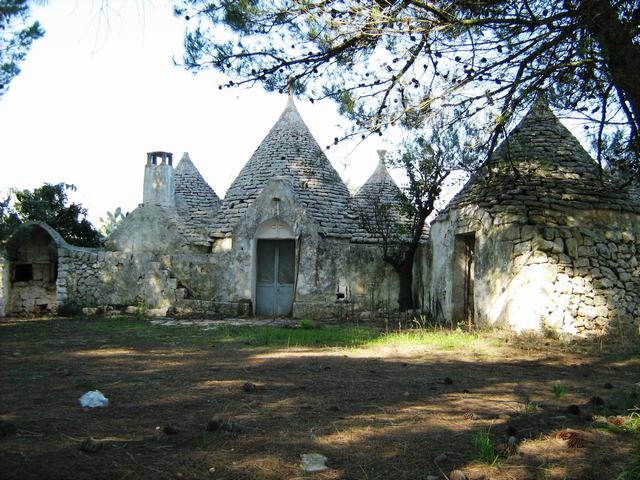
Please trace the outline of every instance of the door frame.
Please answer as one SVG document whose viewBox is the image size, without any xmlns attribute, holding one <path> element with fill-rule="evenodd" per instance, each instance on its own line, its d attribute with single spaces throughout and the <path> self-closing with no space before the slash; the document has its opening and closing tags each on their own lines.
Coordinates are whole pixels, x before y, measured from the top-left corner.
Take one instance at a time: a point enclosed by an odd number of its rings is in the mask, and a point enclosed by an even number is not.
<svg viewBox="0 0 640 480">
<path fill-rule="evenodd" d="M 477 250 L 477 237 L 475 232 L 458 233 L 454 237 L 452 265 L 452 320 L 456 322 L 463 322 L 470 327 L 476 325 L 477 317 L 475 312 L 476 308 L 475 303 L 475 258 Z"/>
<path fill-rule="evenodd" d="M 257 298 L 257 254 L 258 240 L 294 240 L 294 265 L 296 278 L 294 282 L 293 302 L 295 302 L 298 266 L 298 238 L 289 224 L 275 217 L 267 220 L 260 224 L 256 230 L 254 237 L 251 241 L 252 263 L 251 285 L 252 295 L 252 305 L 253 315 L 256 316 Z"/>
</svg>

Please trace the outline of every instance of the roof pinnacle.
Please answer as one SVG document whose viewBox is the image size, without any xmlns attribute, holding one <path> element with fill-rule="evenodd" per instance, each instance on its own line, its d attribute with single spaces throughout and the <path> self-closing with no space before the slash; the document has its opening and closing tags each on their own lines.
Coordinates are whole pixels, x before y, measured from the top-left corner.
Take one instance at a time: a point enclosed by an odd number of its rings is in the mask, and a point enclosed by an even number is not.
<svg viewBox="0 0 640 480">
<path fill-rule="evenodd" d="M 377 150 L 378 158 L 379 156 L 379 164 L 383 164 L 384 166 L 387 153 L 387 150 L 381 149 L 379 150 Z"/>
</svg>

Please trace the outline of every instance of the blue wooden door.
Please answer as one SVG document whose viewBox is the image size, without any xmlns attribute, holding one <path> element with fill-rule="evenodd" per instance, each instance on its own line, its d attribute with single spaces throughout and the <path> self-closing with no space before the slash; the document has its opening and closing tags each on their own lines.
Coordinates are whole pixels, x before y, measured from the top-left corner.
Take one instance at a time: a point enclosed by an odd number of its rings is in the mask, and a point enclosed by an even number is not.
<svg viewBox="0 0 640 480">
<path fill-rule="evenodd" d="M 287 316 L 291 314 L 294 294 L 295 262 L 295 240 L 258 240 L 257 249 L 256 310 L 257 315 Z"/>
</svg>

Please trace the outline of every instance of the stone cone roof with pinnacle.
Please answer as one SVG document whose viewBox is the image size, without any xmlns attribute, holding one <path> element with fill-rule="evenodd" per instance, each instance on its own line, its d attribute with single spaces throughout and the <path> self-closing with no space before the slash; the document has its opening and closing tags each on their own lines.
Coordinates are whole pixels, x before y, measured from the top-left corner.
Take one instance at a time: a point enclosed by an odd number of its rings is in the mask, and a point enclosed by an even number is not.
<svg viewBox="0 0 640 480">
<path fill-rule="evenodd" d="M 275 177 L 285 177 L 290 181 L 301 205 L 310 216 L 317 221 L 321 233 L 329 236 L 348 237 L 355 221 L 349 208 L 350 196 L 347 188 L 302 119 L 290 96 L 287 105 L 280 117 L 229 188 L 223 201 L 212 232 L 215 237 L 229 236 L 243 215 L 258 196 L 266 184 Z"/>
<path fill-rule="evenodd" d="M 490 211 L 509 211 L 515 214 L 532 216 L 541 211 L 556 212 L 551 216 L 562 217 L 571 209 L 606 209 L 639 212 L 640 208 L 627 191 L 615 187 L 607 174 L 603 172 L 568 129 L 559 121 L 542 98 L 538 98 L 521 121 L 496 150 L 489 161 L 470 179 L 462 190 L 454 197 L 445 210 L 473 205 L 477 205 Z"/>
<path fill-rule="evenodd" d="M 214 191 L 204 179 L 191 160 L 188 153 L 185 152 L 174 172 L 175 178 L 175 198 L 177 211 L 182 219 L 195 227 L 204 231 L 210 226 L 219 207 L 220 200 Z"/>
<path fill-rule="evenodd" d="M 371 218 L 371 214 L 375 205 L 388 205 L 392 207 L 388 212 L 391 216 L 390 220 L 393 222 L 407 222 L 406 218 L 402 217 L 399 212 L 401 204 L 400 198 L 403 194 L 389 173 L 384 163 L 386 151 L 378 150 L 379 161 L 375 170 L 354 196 L 353 201 L 354 214 L 359 217 L 358 228 L 354 228 L 352 241 L 357 242 L 370 242 L 377 241 L 377 237 L 371 230 L 371 226 L 367 227 L 367 217 Z"/>
</svg>

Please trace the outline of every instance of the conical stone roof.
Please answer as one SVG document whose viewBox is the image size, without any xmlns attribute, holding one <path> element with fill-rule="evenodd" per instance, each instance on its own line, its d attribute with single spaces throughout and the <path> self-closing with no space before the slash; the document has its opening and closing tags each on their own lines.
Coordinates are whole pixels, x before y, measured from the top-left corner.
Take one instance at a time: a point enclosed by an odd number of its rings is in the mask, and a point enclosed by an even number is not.
<svg viewBox="0 0 640 480">
<path fill-rule="evenodd" d="M 569 131 L 552 112 L 544 100 L 539 98 L 521 121 L 496 150 L 490 160 L 470 179 L 462 190 L 452 200 L 445 210 L 474 205 L 496 212 L 504 211 L 531 216 L 543 211 L 547 212 L 554 211 L 553 217 L 562 218 L 572 209 L 607 209 L 639 212 L 639 206 L 626 191 L 614 187 L 608 177 Z"/>
<path fill-rule="evenodd" d="M 376 224 L 381 221 L 385 223 L 387 219 L 390 224 L 407 221 L 400 214 L 400 199 L 402 192 L 390 175 L 384 163 L 386 151 L 378 150 L 379 160 L 377 167 L 368 179 L 358 190 L 353 199 L 353 207 L 354 213 L 358 218 L 358 227 L 354 228 L 352 240 L 356 242 L 374 242 L 379 240 L 375 232 L 384 226 Z M 389 209 L 376 215 L 376 208 L 387 205 Z M 386 216 L 380 219 L 379 215 Z"/>
<path fill-rule="evenodd" d="M 403 195 L 400 189 L 390 175 L 384 163 L 386 151 L 378 150 L 379 160 L 377 167 L 361 188 L 357 192 L 354 197 L 355 203 L 365 203 L 373 199 L 379 200 L 381 203 L 395 205 L 399 205 L 399 195 Z"/>
<path fill-rule="evenodd" d="M 248 208 L 253 203 L 269 180 L 278 177 L 285 177 L 291 182 L 295 193 L 305 211 L 318 223 L 322 233 L 329 236 L 348 237 L 355 220 L 349 208 L 350 196 L 347 188 L 302 119 L 290 96 L 287 105 L 280 117 L 229 188 L 223 201 L 213 231 L 214 236 L 229 236 Z"/>
<path fill-rule="evenodd" d="M 401 214 L 402 202 L 404 194 L 390 175 L 385 164 L 386 151 L 378 150 L 379 161 L 375 170 L 355 195 L 353 201 L 353 208 L 359 220 L 358 229 L 354 229 L 352 241 L 357 242 L 379 242 L 380 238 L 374 233 L 381 225 L 375 226 L 376 221 L 374 209 L 376 205 L 383 205 L 391 207 L 384 212 L 388 217 L 389 226 L 404 224 L 409 228 L 411 227 L 411 219 Z M 427 232 L 425 227 L 424 237 L 426 240 Z M 374 225 L 370 224 L 373 220 Z"/>
<path fill-rule="evenodd" d="M 174 175 L 175 181 L 175 197 L 176 207 L 179 214 L 183 219 L 191 223 L 196 227 L 206 229 L 211 223 L 219 207 L 220 199 L 204 179 L 191 160 L 188 153 L 185 152 L 181 160 L 175 169 Z"/>
</svg>

